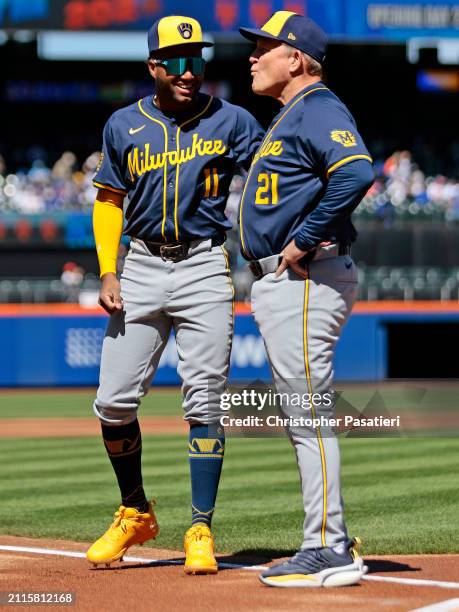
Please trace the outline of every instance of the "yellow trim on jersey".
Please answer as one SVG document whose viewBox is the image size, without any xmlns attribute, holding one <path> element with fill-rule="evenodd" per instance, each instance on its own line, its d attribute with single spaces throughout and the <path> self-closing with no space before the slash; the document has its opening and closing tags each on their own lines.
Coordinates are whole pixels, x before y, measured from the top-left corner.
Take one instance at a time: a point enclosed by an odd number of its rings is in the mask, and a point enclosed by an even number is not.
<svg viewBox="0 0 459 612">
<path fill-rule="evenodd" d="M 373 161 L 371 157 L 367 155 L 361 154 L 357 155 L 349 156 L 337 162 L 328 168 L 327 173 L 327 179 L 331 173 L 338 168 L 354 160 L 359 159 L 363 159 L 367 160 L 371 163 L 373 163 Z"/>
<path fill-rule="evenodd" d="M 288 19 L 292 16 L 298 14 L 290 11 L 277 11 L 261 29 L 262 31 L 266 32 L 271 35 L 277 37 L 280 33 Z"/>
<path fill-rule="evenodd" d="M 107 190 L 123 195 L 127 195 L 127 192 L 123 190 L 117 189 L 108 185 L 101 184 L 93 181 L 93 185 L 98 188 Z"/>
<path fill-rule="evenodd" d="M 178 220 L 178 201 L 179 181 L 180 165 L 177 165 L 176 170 L 175 194 L 174 213 L 175 238 L 178 242 L 179 239 Z M 196 115 L 192 117 L 180 125 L 177 129 L 176 141 L 177 143 L 177 158 L 179 158 L 180 152 L 180 132 L 183 127 L 188 124 L 202 116 L 208 109 L 213 101 L 213 97 L 211 96 L 205 108 Z"/>
<path fill-rule="evenodd" d="M 158 26 L 158 35 L 159 49 L 171 46 L 203 42 L 202 31 L 201 27 L 198 21 L 190 17 L 178 16 L 166 16 L 160 20 Z M 187 38 L 181 35 L 180 30 L 184 33 Z"/>
<path fill-rule="evenodd" d="M 116 274 L 116 267 L 118 250 L 123 228 L 123 209 L 115 203 L 96 199 L 93 211 L 93 228 L 97 254 L 100 268 L 100 277 L 109 272 Z"/>
<path fill-rule="evenodd" d="M 295 106 L 303 99 L 307 96 L 316 91 L 329 89 L 326 87 L 317 87 L 306 92 L 302 95 L 291 105 L 266 134 L 257 152 L 261 150 L 265 146 L 266 142 L 270 139 L 273 132 L 278 125 Z M 245 184 L 240 203 L 239 218 L 240 219 L 239 228 L 242 251 L 245 252 L 245 246 L 243 234 L 243 206 L 246 190 L 253 170 L 258 160 L 255 153 L 254 159 L 252 162 Z"/>
<path fill-rule="evenodd" d="M 323 493 L 323 512 L 321 534 L 322 546 L 326 547 L 326 534 L 327 506 L 327 475 L 325 455 L 322 437 L 320 427 L 316 427 L 316 434 L 319 446 L 322 469 Z M 308 390 L 311 396 L 313 393 L 310 374 L 308 348 L 308 335 L 307 331 L 308 319 L 309 291 L 310 283 L 309 279 L 306 279 L 305 284 L 304 310 L 303 317 L 303 335 L 304 357 L 305 368 Z M 313 419 L 317 418 L 314 406 L 311 402 L 311 411 Z"/>
<path fill-rule="evenodd" d="M 163 237 L 166 242 L 165 228 L 167 211 L 167 170 L 168 164 L 167 157 L 166 155 L 165 159 L 163 175 L 163 217 L 161 231 Z M 168 151 L 168 134 L 167 127 L 164 123 L 148 114 L 142 107 L 140 99 L 138 105 L 140 112 L 152 121 L 158 124 L 163 128 L 165 141 L 164 144 L 164 152 L 167 153 Z"/>
</svg>

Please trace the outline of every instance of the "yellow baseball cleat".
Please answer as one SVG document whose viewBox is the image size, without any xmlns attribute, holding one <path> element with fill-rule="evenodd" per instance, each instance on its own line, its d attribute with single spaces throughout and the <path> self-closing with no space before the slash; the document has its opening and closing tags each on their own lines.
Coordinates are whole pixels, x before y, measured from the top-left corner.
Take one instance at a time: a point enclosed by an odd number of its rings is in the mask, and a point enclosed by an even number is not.
<svg viewBox="0 0 459 612">
<path fill-rule="evenodd" d="M 208 526 L 202 523 L 198 523 L 189 528 L 185 535 L 184 544 L 186 559 L 184 569 L 186 574 L 215 574 L 218 570 L 218 566 L 214 554 L 214 538 Z"/>
<path fill-rule="evenodd" d="M 159 527 L 152 506 L 155 502 L 150 502 L 146 513 L 140 513 L 134 508 L 120 506 L 119 510 L 115 513 L 115 517 L 113 522 L 106 532 L 89 548 L 86 554 L 87 560 L 93 564 L 109 564 L 118 560 L 122 560 L 123 556 L 131 546 L 138 544 L 142 544 L 150 539 L 154 539 L 159 534 Z"/>
</svg>

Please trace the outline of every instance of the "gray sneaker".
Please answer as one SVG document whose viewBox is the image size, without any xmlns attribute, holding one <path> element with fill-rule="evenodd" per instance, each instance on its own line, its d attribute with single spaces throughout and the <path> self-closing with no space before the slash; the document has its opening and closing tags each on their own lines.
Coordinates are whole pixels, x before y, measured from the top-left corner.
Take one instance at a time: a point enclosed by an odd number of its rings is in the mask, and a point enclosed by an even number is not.
<svg viewBox="0 0 459 612">
<path fill-rule="evenodd" d="M 358 583 L 367 570 L 363 560 L 359 555 L 360 542 L 359 538 L 353 538 L 345 541 L 342 546 L 343 550 L 339 550 L 340 546 L 332 548 L 326 547 L 301 550 L 288 560 L 271 567 L 259 576 L 261 582 L 269 586 L 282 587 L 321 587 L 346 586 Z"/>
</svg>

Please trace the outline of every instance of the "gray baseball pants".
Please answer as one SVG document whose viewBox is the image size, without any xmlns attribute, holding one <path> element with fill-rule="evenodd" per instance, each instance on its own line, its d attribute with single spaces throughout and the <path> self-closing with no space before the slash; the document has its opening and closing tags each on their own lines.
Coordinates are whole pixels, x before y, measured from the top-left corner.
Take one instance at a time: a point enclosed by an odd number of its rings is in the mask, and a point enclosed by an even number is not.
<svg viewBox="0 0 459 612">
<path fill-rule="evenodd" d="M 332 393 L 334 347 L 350 314 L 357 295 L 357 270 L 350 256 L 337 256 L 325 248 L 320 250 L 316 259 L 309 264 L 309 279 L 305 281 L 288 268 L 278 279 L 271 272 L 255 282 L 252 289 L 252 310 L 266 346 L 275 385 L 278 392 Z M 330 428 L 289 427 L 287 431 L 295 450 L 301 481 L 305 515 L 303 548 L 334 546 L 347 538 L 340 484 L 340 458 L 338 442 Z M 328 407 L 321 405 L 310 409 L 306 415 L 333 417 L 333 403 Z M 284 410 L 286 415 L 298 416 L 298 409 Z"/>
<path fill-rule="evenodd" d="M 124 310 L 111 315 L 103 343 L 100 372 L 100 382 L 93 410 L 105 425 L 124 425 L 136 419 L 141 398 L 147 393 L 172 329 L 175 333 L 179 359 L 178 372 L 182 380 L 184 418 L 191 423 L 209 424 L 218 421 L 220 414 L 220 394 L 225 391 L 229 367 L 233 325 L 233 301 L 234 293 L 229 273 L 228 260 L 223 247 L 211 247 L 211 240 L 192 241 L 188 258 L 176 263 L 153 256 L 142 241 L 133 238 L 121 278 L 121 294 L 124 304 Z"/>
</svg>

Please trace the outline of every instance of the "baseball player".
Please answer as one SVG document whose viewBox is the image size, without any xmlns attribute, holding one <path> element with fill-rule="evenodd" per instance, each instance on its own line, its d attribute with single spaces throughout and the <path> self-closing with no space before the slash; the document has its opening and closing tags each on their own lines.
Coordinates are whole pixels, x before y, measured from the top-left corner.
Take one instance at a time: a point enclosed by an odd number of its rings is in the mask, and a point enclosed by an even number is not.
<svg viewBox="0 0 459 612">
<path fill-rule="evenodd" d="M 349 316 L 357 293 L 357 270 L 350 256 L 350 245 L 357 235 L 349 217 L 373 182 L 372 161 L 349 111 L 321 80 L 327 40 L 325 33 L 310 19 L 290 11 L 279 11 L 260 29 L 241 29 L 241 33 L 257 45 L 250 58 L 253 92 L 277 99 L 283 107 L 273 120 L 253 160 L 240 203 L 240 237 L 243 251 L 256 278 L 252 291 L 252 310 L 265 342 L 276 387 L 281 391 L 316 394 L 309 417 L 331 417 L 333 405 L 331 401 L 334 347 Z M 260 577 L 263 583 L 273 586 L 339 586 L 357 583 L 366 569 L 357 549 L 359 542 L 348 538 L 343 516 L 343 505 L 340 492 L 340 463 L 338 443 L 331 430 L 325 426 L 314 428 L 296 427 L 294 419 L 286 420 L 293 425 L 287 430 L 295 450 L 301 481 L 305 513 L 303 545 L 294 557 L 263 572 Z M 280 406 L 288 416 L 298 416 L 292 407 Z"/>
<path fill-rule="evenodd" d="M 110 528 L 87 550 L 87 559 L 95 564 L 120 560 L 130 546 L 156 537 L 159 530 L 151 502 L 146 501 L 141 472 L 141 435 L 136 413 L 141 399 L 147 392 L 170 334 L 174 330 L 179 358 L 178 372 L 182 378 L 183 408 L 190 428 L 188 449 L 192 491 L 192 525 L 185 535 L 185 573 L 217 573 L 212 534 L 210 529 L 224 453 L 224 431 L 218 424 L 219 397 L 227 384 L 233 324 L 233 291 L 224 244 L 226 232 L 231 226 L 224 213 L 230 183 L 238 165 L 248 167 L 262 137 L 261 127 L 249 113 L 220 99 L 199 93 L 205 66 L 201 53 L 209 43 L 203 41 L 200 24 L 190 17 L 170 16 L 157 20 L 148 33 L 149 71 L 155 82 L 155 94 L 115 112 L 105 125 L 101 160 L 93 182 L 99 190 L 94 209 L 93 224 L 101 277 L 100 304 L 111 314 L 102 350 L 99 390 L 93 407 L 101 422 L 104 443 L 119 484 L 122 503 Z M 120 283 L 116 276 L 116 255 L 123 227 L 123 201 L 127 197 L 124 233 L 132 238 Z"/>
</svg>

